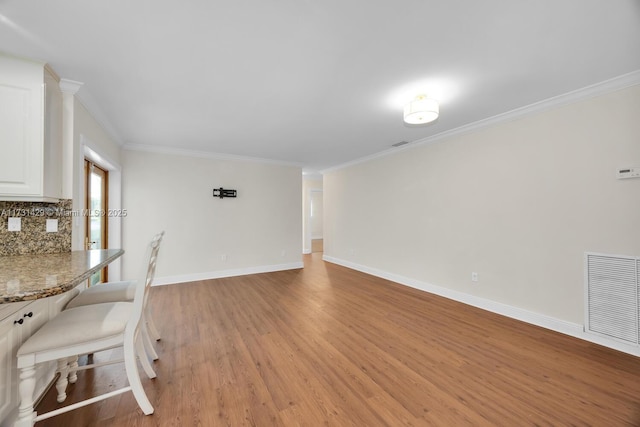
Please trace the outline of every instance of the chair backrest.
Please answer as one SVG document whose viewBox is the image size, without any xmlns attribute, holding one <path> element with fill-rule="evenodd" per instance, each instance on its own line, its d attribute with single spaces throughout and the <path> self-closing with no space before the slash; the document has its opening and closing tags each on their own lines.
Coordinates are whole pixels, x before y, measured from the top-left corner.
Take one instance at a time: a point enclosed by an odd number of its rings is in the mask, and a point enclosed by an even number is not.
<svg viewBox="0 0 640 427">
<path fill-rule="evenodd" d="M 166 232 L 162 231 L 154 236 L 152 240 L 149 245 L 151 250 L 145 279 L 144 288 L 143 309 L 146 308 L 147 303 L 148 299 L 148 292 L 151 285 L 155 276 L 156 264 L 160 246 L 165 233 Z"/>
<path fill-rule="evenodd" d="M 155 276 L 156 263 L 161 241 L 164 235 L 164 230 L 153 237 L 147 247 L 145 259 L 149 260 L 144 271 L 144 275 L 137 280 L 135 294 L 133 302 L 133 311 L 130 319 L 127 325 L 127 329 L 125 333 L 131 333 L 136 334 L 138 330 L 143 311 L 146 307 L 148 298 L 148 292 Z"/>
</svg>

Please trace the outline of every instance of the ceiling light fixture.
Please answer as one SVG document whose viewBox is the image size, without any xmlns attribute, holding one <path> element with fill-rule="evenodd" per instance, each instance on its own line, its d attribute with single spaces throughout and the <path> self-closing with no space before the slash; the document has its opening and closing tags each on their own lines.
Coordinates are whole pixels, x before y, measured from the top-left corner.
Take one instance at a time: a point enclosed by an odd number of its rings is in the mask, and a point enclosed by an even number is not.
<svg viewBox="0 0 640 427">
<path fill-rule="evenodd" d="M 439 104 L 435 99 L 429 98 L 425 95 L 419 95 L 412 101 L 404 106 L 404 121 L 409 124 L 424 124 L 429 123 L 437 119 L 439 115 Z"/>
</svg>

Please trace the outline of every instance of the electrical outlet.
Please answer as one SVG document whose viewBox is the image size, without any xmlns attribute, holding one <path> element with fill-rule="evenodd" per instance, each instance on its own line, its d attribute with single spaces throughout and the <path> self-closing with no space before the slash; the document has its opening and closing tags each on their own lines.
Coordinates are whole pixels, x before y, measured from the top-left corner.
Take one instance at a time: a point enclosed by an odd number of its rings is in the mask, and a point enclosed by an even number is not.
<svg viewBox="0 0 640 427">
<path fill-rule="evenodd" d="M 471 278 L 472 282 L 478 282 L 479 280 L 479 276 L 477 272 L 472 272 L 471 274 Z"/>
<path fill-rule="evenodd" d="M 8 225 L 7 227 L 8 231 L 18 232 L 21 231 L 21 218 L 19 217 L 9 217 L 8 220 Z"/>
<path fill-rule="evenodd" d="M 224 262 L 228 261 L 227 260 L 227 255 L 225 254 L 223 254 L 220 256 L 220 260 Z"/>
<path fill-rule="evenodd" d="M 58 219 L 47 219 L 46 222 L 46 231 L 47 233 L 54 232 L 58 232 Z"/>
</svg>

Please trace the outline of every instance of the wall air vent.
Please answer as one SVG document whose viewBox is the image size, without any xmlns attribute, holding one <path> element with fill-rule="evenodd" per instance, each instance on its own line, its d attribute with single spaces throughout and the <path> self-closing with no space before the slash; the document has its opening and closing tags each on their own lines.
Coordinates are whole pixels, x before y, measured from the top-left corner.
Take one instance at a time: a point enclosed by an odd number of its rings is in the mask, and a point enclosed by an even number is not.
<svg viewBox="0 0 640 427">
<path fill-rule="evenodd" d="M 629 344 L 636 344 L 640 343 L 639 328 L 640 317 L 639 302 L 639 279 L 640 257 L 607 255 L 603 254 L 585 253 L 585 328 L 587 332 L 620 340 Z"/>
<path fill-rule="evenodd" d="M 392 144 L 392 147 L 399 147 L 405 145 L 409 143 L 408 141 L 401 141 L 399 142 L 398 142 L 394 144 Z"/>
</svg>

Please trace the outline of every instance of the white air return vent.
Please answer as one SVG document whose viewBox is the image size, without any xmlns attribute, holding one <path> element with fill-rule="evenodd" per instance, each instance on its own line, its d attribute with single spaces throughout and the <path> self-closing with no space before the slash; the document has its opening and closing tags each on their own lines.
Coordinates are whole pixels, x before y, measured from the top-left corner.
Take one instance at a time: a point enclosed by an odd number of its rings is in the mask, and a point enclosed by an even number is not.
<svg viewBox="0 0 640 427">
<path fill-rule="evenodd" d="M 392 147 L 397 147 L 395 148 L 402 146 L 403 146 L 409 143 L 408 141 L 402 141 L 392 144 Z"/>
<path fill-rule="evenodd" d="M 640 258 L 636 257 L 585 253 L 585 321 L 586 331 L 623 341 L 630 344 L 639 344 L 639 322 L 640 318 L 639 303 L 639 280 Z"/>
</svg>

